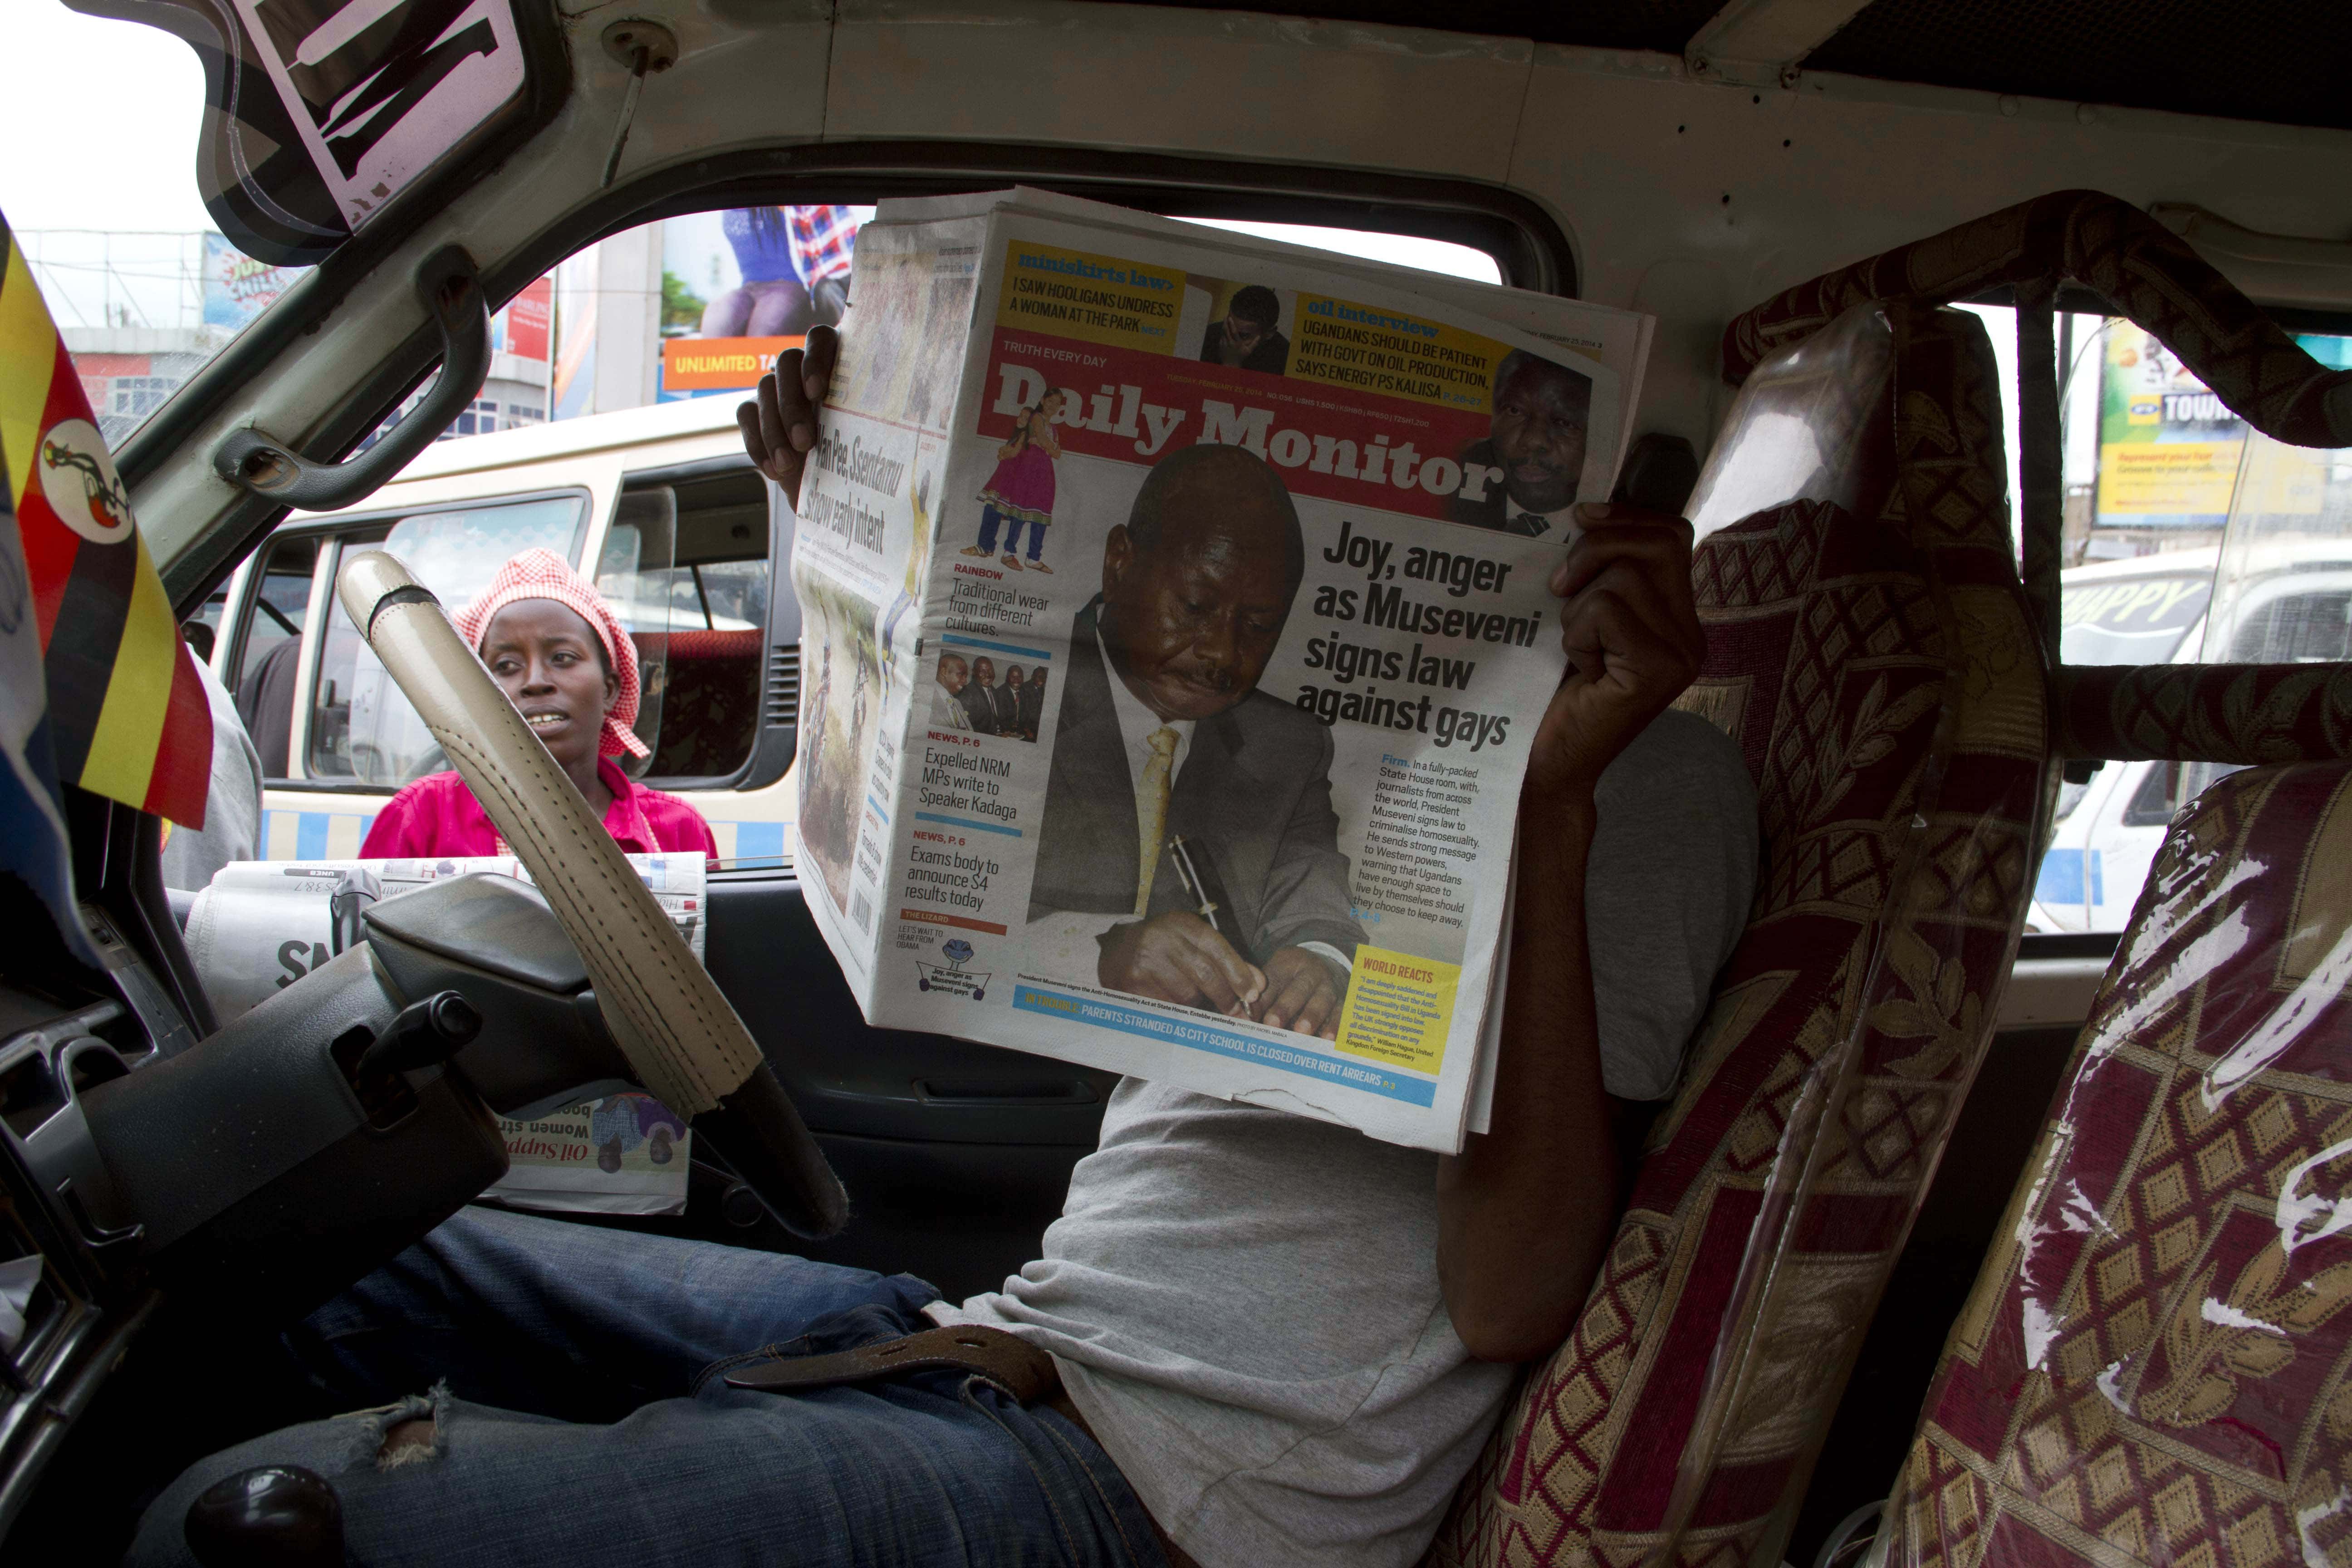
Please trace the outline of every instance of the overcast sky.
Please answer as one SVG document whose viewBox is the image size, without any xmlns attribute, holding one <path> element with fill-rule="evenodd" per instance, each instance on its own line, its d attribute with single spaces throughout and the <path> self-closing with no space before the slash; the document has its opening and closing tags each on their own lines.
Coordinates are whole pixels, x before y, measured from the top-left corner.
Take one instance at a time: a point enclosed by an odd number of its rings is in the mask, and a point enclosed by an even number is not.
<svg viewBox="0 0 2352 1568">
<path fill-rule="evenodd" d="M 144 25 L 85 16 L 66 9 L 59 0 L 9 0 L 9 84 L 0 94 L 0 207 L 12 227 L 190 230 L 213 227 L 198 195 L 194 172 L 204 89 L 202 70 L 193 50 L 179 39 Z"/>
</svg>

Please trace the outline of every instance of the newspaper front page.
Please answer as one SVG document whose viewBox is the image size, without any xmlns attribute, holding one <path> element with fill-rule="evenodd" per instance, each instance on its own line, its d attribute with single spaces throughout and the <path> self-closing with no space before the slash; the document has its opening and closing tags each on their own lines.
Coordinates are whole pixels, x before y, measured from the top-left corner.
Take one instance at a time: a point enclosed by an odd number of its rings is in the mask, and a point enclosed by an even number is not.
<svg viewBox="0 0 2352 1568">
<path fill-rule="evenodd" d="M 1488 1014 L 1525 750 L 1562 667 L 1549 579 L 1572 534 L 1572 504 L 1608 494 L 1647 335 L 1638 318 L 1552 300 L 1551 334 L 1597 345 L 1581 353 L 1328 256 L 1024 194 L 989 201 L 887 206 L 862 233 L 842 356 L 803 491 L 793 563 L 806 627 L 798 856 L 812 908 L 870 1023 L 960 1035 L 1318 1117 L 1414 1147 L 1459 1148 Z"/>
</svg>

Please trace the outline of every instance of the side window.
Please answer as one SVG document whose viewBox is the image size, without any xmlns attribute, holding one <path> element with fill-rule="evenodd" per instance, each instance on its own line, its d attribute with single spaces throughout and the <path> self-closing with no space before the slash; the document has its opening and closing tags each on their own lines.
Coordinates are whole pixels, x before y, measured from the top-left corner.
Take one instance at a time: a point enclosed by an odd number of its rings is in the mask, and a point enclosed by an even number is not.
<svg viewBox="0 0 2352 1568">
<path fill-rule="evenodd" d="M 2124 822 L 2126 826 L 2166 826 L 2179 808 L 2219 780 L 2241 770 L 2237 764 L 2201 763 L 2160 762 L 2151 765 L 2125 811 Z"/>
<path fill-rule="evenodd" d="M 297 661 L 308 622 L 312 582 L 320 543 L 316 534 L 277 539 L 268 547 L 253 592 L 228 683 L 239 715 L 256 745 L 266 778 L 281 779 L 289 775 L 289 742 L 296 693 Z"/>
<path fill-rule="evenodd" d="M 753 757 L 762 724 L 761 663 L 770 627 L 772 532 L 767 486 L 748 465 L 735 470 L 685 479 L 629 496 L 661 494 L 670 499 L 674 551 L 662 566 L 645 554 L 630 563 L 625 547 L 608 543 L 599 586 L 629 614 L 649 678 L 637 732 L 655 749 L 644 776 L 664 785 L 709 784 L 739 775 Z"/>
<path fill-rule="evenodd" d="M 351 738 L 352 694 L 363 640 L 344 616 L 335 615 L 331 589 L 326 626 L 312 677 L 306 771 L 311 780 L 366 782 L 366 774 L 354 769 Z M 352 532 L 320 542 L 328 556 L 329 579 L 331 584 L 347 555 L 358 550 L 381 546 L 385 541 L 381 528 Z"/>
<path fill-rule="evenodd" d="M 677 502 L 675 491 L 667 484 L 625 488 L 601 552 L 593 579 L 600 593 L 616 607 L 637 648 L 640 681 L 639 709 L 632 728 L 655 753 L 646 758 L 619 757 L 619 765 L 633 777 L 644 777 L 655 770 L 667 697 L 669 628 L 682 620 L 682 606 L 677 605 L 680 574 L 675 566 Z"/>
<path fill-rule="evenodd" d="M 764 554 L 759 559 L 713 562 L 692 567 L 707 629 L 761 630 L 766 626 L 770 584 L 768 563 Z"/>
<path fill-rule="evenodd" d="M 2062 569 L 2063 656 L 2069 664 L 2158 664 L 2169 661 L 2287 663 L 2352 658 L 2352 452 L 2287 447 L 2249 428 L 2158 339 L 2126 320 L 2063 312 L 2056 322 L 2063 489 Z M 2159 764 L 2147 768 L 2117 815 L 2115 795 L 2103 795 L 2097 816 L 2084 826 L 2069 810 L 2084 794 L 2070 786 L 2059 804 L 2073 837 L 2063 852 L 2120 855 L 2122 864 L 2146 864 L 2140 854 L 2105 837 L 2114 828 L 2158 828 L 2226 770 Z M 2013 497 L 2019 450 L 2014 315 L 2007 307 L 1966 305 L 1986 323 L 2000 382 Z M 2300 346 L 2326 365 L 2352 368 L 2352 335 L 2298 333 Z M 2137 890 L 2112 885 L 2090 929 L 2117 930 Z"/>
<path fill-rule="evenodd" d="M 2169 821 L 2175 808 L 2174 796 L 2178 788 L 2179 763 L 2159 762 L 2150 766 L 2125 811 L 2124 821 L 2126 826 L 2162 826 Z"/>
<path fill-rule="evenodd" d="M 226 607 L 226 591 L 215 590 L 196 614 L 182 624 L 182 633 L 199 663 L 209 665 L 213 659 Z"/>
<path fill-rule="evenodd" d="M 2201 655 L 2207 662 L 2331 663 L 2352 658 L 2352 447 L 2332 450 L 2291 447 L 2256 432 L 2250 436 L 2217 571 L 2215 601 Z M 2352 364 L 2352 339 L 2334 340 L 2347 350 L 2336 363 Z"/>
<path fill-rule="evenodd" d="M 348 617 L 330 614 L 311 692 L 313 705 L 306 762 L 310 777 L 394 788 L 447 765 L 441 751 Z M 522 551 L 538 546 L 575 560 L 585 505 L 578 494 L 426 511 L 398 518 L 387 530 L 382 517 L 333 541 L 338 563 L 347 552 L 377 545 L 398 556 L 454 616 L 487 587 L 501 562 Z"/>
<path fill-rule="evenodd" d="M 2258 585 L 2243 595 L 2237 622 L 2231 629 L 2228 661 L 2273 663 L 2335 662 L 2352 660 L 2352 587 L 2263 595 Z"/>
<path fill-rule="evenodd" d="M 2073 665 L 2158 664 L 2174 659 L 2189 633 L 2201 624 L 2212 594 L 2211 573 L 2144 574 L 2101 579 L 2096 571 L 2081 574 L 2061 584 L 2062 658 Z"/>
<path fill-rule="evenodd" d="M 319 545 L 316 536 L 300 536 L 278 540 L 270 546 L 255 591 L 251 613 L 246 628 L 240 661 L 233 673 L 235 684 L 241 685 L 278 647 L 299 639 L 305 628 Z"/>
</svg>

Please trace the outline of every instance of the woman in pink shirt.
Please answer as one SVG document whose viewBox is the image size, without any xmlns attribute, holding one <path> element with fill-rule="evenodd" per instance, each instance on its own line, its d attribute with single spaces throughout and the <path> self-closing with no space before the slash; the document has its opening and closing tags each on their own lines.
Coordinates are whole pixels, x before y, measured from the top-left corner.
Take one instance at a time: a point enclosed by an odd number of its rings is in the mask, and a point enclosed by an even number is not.
<svg viewBox="0 0 2352 1568">
<path fill-rule="evenodd" d="M 717 844 L 708 825 L 688 803 L 632 782 L 610 757 L 649 754 L 632 729 L 640 699 L 637 652 L 628 632 L 597 590 L 552 552 L 534 548 L 504 563 L 485 592 L 457 617 L 457 627 L 625 852 L 699 851 L 715 858 Z M 457 772 L 443 772 L 417 779 L 399 791 L 374 819 L 361 850 L 366 858 L 493 856 L 510 853 L 488 816 Z"/>
</svg>

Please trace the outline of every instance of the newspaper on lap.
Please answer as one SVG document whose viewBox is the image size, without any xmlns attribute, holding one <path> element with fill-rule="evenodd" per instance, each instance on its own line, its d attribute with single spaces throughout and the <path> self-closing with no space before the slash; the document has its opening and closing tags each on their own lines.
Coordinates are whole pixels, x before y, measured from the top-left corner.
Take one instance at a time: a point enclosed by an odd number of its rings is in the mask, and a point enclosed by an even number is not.
<svg viewBox="0 0 2352 1568">
<path fill-rule="evenodd" d="M 1650 336 L 1648 319 L 1224 234 L 1092 204 L 1022 191 L 885 206 L 861 232 L 840 357 L 804 479 L 793 558 L 804 628 L 798 858 L 817 921 L 872 1025 L 946 1032 L 1346 1123 L 1389 1142 L 1448 1151 L 1485 1122 L 1477 1091 L 1527 746 L 1563 668 L 1549 579 L 1574 535 L 1573 503 L 1607 497 Z"/>
<path fill-rule="evenodd" d="M 484 872 L 532 881 L 528 868 L 513 857 L 440 857 L 394 859 L 231 863 L 196 897 L 185 930 L 191 958 L 224 1024 L 294 983 L 365 934 L 359 915 L 366 906 L 455 876 Z M 690 1131 L 685 1121 L 649 1094 L 604 1096 L 525 1121 L 499 1118 L 509 1159 L 509 1174 L 481 1195 L 509 1205 L 554 1212 L 675 1215 L 686 1207 L 691 1154 Z M 695 853 L 626 855 L 698 961 L 705 955 L 708 919 L 705 858 Z"/>
</svg>

